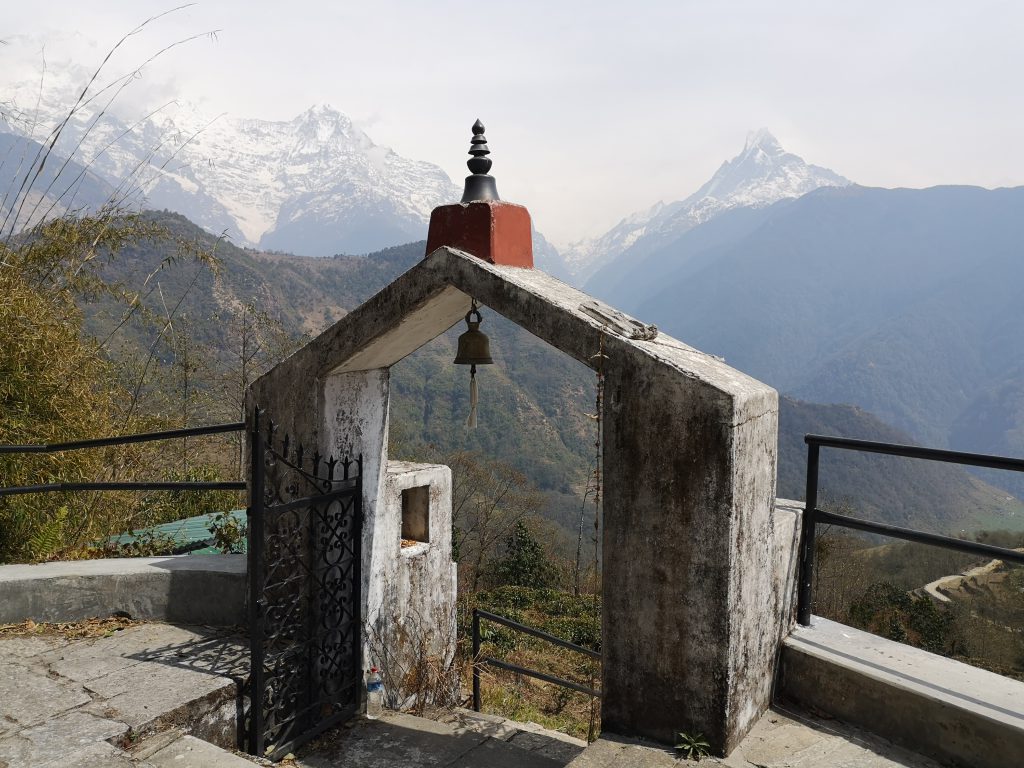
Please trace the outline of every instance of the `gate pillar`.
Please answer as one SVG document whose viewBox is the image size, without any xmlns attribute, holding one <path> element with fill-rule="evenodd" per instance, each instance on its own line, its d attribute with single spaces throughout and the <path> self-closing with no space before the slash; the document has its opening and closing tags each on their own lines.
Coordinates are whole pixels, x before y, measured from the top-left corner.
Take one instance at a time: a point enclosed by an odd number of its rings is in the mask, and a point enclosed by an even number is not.
<svg viewBox="0 0 1024 768">
<path fill-rule="evenodd" d="M 383 594 L 382 584 L 374 576 L 382 571 L 384 559 L 390 555 L 386 535 L 381 537 L 380 501 L 387 469 L 387 454 L 389 395 L 389 372 L 387 368 L 329 374 L 324 380 L 320 395 L 321 449 L 340 455 L 363 455 L 363 559 L 361 600 L 362 616 L 368 621 L 379 612 Z M 369 657 L 364 647 L 364 664 Z"/>
<path fill-rule="evenodd" d="M 678 732 L 701 733 L 718 753 L 729 753 L 768 705 L 776 650 L 789 623 L 783 611 L 788 601 L 776 583 L 772 563 L 775 556 L 773 511 L 777 433 L 777 402 L 774 390 L 719 366 L 704 366 L 700 376 L 679 376 L 648 357 L 610 355 L 606 371 L 604 402 L 603 613 L 602 730 L 672 743 Z"/>
</svg>

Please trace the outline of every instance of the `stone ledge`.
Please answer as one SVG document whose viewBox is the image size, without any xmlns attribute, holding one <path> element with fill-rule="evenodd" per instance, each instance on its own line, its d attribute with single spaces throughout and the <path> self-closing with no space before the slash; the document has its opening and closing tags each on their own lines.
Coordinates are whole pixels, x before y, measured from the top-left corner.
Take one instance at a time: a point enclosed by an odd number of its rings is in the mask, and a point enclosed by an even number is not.
<svg viewBox="0 0 1024 768">
<path fill-rule="evenodd" d="M 123 611 L 138 619 L 218 626 L 239 625 L 245 623 L 246 559 L 245 555 L 181 555 L 164 557 L 108 559 L 0 566 L 0 623 L 14 623 L 30 619 L 40 622 L 76 621 Z"/>
<path fill-rule="evenodd" d="M 814 616 L 812 627 L 798 627 L 784 642 L 779 682 L 782 693 L 797 701 L 866 728 L 904 746 L 953 765 L 968 765 L 978 768 L 1000 768 L 1008 765 L 1008 756 L 1024 754 L 1024 683 Z"/>
</svg>

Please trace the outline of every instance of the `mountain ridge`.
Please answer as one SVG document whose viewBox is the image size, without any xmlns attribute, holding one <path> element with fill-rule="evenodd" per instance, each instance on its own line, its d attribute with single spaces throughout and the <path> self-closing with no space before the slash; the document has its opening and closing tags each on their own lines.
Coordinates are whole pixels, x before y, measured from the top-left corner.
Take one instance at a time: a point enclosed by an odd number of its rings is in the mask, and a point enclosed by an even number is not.
<svg viewBox="0 0 1024 768">
<path fill-rule="evenodd" d="M 327 105 L 314 105 L 286 122 L 220 115 L 212 120 L 187 109 L 161 111 L 130 124 L 111 111 L 92 104 L 71 113 L 55 146 L 56 153 L 83 158 L 94 174 L 111 181 L 133 178 L 148 208 L 177 210 L 210 232 L 223 233 L 240 245 L 300 250 L 281 234 L 306 229 L 304 239 L 295 242 L 311 255 L 369 251 L 423 237 L 421 232 L 433 207 L 458 199 L 462 192 L 438 166 L 401 157 L 388 148 L 377 145 L 344 114 Z M 32 124 L 8 119 L 8 130 L 35 141 L 68 118 L 69 85 L 58 81 L 38 93 L 15 87 L 5 102 L 7 115 L 28 113 L 20 104 L 32 97 Z M 360 218 L 373 218 L 380 235 L 371 227 L 359 227 Z"/>
<path fill-rule="evenodd" d="M 63 72 L 40 92 L 37 85 L 13 87 L 0 103 L 0 149 L 8 148 L 0 160 L 0 178 L 15 175 L 14 169 L 28 168 L 42 145 L 60 127 L 50 166 L 68 161 L 73 168 L 87 168 L 89 177 L 117 192 L 117 199 L 132 207 L 177 211 L 210 232 L 245 247 L 315 256 L 370 252 L 426 238 L 430 214 L 435 207 L 460 201 L 463 192 L 438 165 L 402 157 L 389 148 L 378 145 L 347 116 L 328 104 L 315 104 L 288 121 L 221 116 L 210 121 L 188 108 L 173 114 L 159 110 L 134 123 L 97 103 L 70 111 L 77 97 L 72 76 Z M 557 277 L 569 275 L 558 251 L 534 228 L 535 262 Z M 69 171 L 60 175 L 66 184 L 82 186 Z"/>
</svg>

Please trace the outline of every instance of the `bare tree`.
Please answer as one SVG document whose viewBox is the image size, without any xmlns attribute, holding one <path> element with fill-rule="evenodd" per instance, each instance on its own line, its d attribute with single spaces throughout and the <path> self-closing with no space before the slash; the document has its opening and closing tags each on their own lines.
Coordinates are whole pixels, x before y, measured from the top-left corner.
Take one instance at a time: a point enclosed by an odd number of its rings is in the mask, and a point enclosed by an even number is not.
<svg viewBox="0 0 1024 768">
<path fill-rule="evenodd" d="M 222 304 L 226 307 L 218 316 L 224 333 L 223 344 L 226 354 L 222 361 L 219 390 L 221 403 L 229 418 L 245 419 L 245 393 L 253 381 L 299 346 L 304 339 L 295 337 L 286 330 L 281 322 L 262 309 L 255 297 L 245 301 L 225 298 Z M 239 473 L 243 471 L 242 462 L 243 458 L 242 440 L 237 439 L 236 452 Z M 217 292 L 225 295 L 228 291 L 220 285 Z"/>
<path fill-rule="evenodd" d="M 453 470 L 453 547 L 460 565 L 460 576 L 472 591 L 477 591 L 489 565 L 496 555 L 500 543 L 508 538 L 516 523 L 540 512 L 544 503 L 543 495 L 530 485 L 526 476 L 501 461 L 484 459 L 470 452 L 458 452 L 446 458 L 446 462 Z"/>
</svg>

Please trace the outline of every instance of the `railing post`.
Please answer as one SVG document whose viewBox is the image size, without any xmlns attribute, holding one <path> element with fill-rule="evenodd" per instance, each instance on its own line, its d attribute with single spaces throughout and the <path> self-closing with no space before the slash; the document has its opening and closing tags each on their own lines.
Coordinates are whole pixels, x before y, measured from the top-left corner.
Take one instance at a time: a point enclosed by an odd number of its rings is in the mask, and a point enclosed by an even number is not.
<svg viewBox="0 0 1024 768">
<path fill-rule="evenodd" d="M 479 668 L 480 646 L 480 618 L 477 609 L 474 608 L 472 616 L 472 648 L 473 652 L 472 671 L 473 707 L 474 711 L 481 712 L 480 675 Z"/>
<path fill-rule="evenodd" d="M 802 521 L 799 555 L 798 600 L 797 621 L 804 626 L 809 626 L 811 622 L 813 593 L 812 589 L 815 551 L 816 513 L 818 489 L 818 478 L 820 446 L 815 442 L 808 442 L 808 451 L 806 481 L 805 506 Z"/>
<path fill-rule="evenodd" d="M 260 611 L 261 589 L 261 567 L 264 539 L 263 525 L 264 481 L 264 439 L 259 427 L 259 418 L 257 410 L 253 418 L 253 430 L 251 437 L 249 503 L 247 509 L 247 576 L 249 589 L 248 606 L 250 649 L 250 684 L 249 753 L 262 756 L 264 751 L 263 716 L 263 692 L 264 680 L 263 657 L 263 642 Z"/>
</svg>

